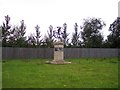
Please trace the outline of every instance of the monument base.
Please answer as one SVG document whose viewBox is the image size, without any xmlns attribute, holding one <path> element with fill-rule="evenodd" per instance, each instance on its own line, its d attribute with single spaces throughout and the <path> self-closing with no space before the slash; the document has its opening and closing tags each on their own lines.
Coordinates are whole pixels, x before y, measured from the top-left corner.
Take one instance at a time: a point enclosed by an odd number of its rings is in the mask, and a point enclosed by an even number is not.
<svg viewBox="0 0 120 90">
<path fill-rule="evenodd" d="M 47 64 L 71 64 L 71 62 L 67 62 L 63 60 L 54 60 L 52 61 L 46 61 Z"/>
</svg>

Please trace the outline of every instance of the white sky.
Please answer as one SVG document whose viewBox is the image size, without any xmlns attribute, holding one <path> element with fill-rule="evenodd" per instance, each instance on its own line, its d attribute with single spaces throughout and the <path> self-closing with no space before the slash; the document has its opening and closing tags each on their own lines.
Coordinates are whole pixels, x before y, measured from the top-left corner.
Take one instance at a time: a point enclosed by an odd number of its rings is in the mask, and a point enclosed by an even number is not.
<svg viewBox="0 0 120 90">
<path fill-rule="evenodd" d="M 26 32 L 27 30 L 27 34 L 34 33 L 35 33 L 35 28 L 34 28 L 37 24 L 40 26 L 40 30 L 42 34 L 42 36 L 44 36 L 48 29 L 49 25 L 53 25 L 53 27 L 60 26 L 62 26 L 65 21 L 69 27 L 67 29 L 69 33 L 70 33 L 74 31 L 74 27 L 73 26 L 76 21 L 80 27 L 81 26 L 83 22 L 83 19 L 86 18 L 91 17 L 102 18 L 102 20 L 108 25 L 104 28 L 103 28 L 102 32 L 105 37 L 109 34 L 108 29 L 111 23 L 117 18 L 118 14 L 118 4 L 119 0 L 0 0 L 0 26 L 4 20 L 4 16 L 9 15 L 11 18 L 11 22 L 9 23 L 16 25 L 20 24 L 20 22 L 22 19 L 24 20 L 27 27 Z"/>
</svg>

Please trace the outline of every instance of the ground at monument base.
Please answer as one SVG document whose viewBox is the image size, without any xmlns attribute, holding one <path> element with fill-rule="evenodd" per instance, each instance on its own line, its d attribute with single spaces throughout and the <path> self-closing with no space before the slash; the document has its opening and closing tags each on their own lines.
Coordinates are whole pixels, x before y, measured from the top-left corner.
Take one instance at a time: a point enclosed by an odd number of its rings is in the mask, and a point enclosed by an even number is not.
<svg viewBox="0 0 120 90">
<path fill-rule="evenodd" d="M 72 63 L 67 61 L 61 60 L 54 60 L 50 61 L 47 61 L 44 63 L 49 64 L 70 64 Z"/>
</svg>

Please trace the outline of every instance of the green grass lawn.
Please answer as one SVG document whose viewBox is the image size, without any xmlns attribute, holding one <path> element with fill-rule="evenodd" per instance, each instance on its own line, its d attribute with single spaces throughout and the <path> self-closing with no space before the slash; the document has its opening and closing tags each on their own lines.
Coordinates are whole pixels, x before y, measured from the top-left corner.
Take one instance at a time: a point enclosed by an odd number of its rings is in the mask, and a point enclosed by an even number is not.
<svg viewBox="0 0 120 90">
<path fill-rule="evenodd" d="M 118 86 L 118 62 L 117 58 L 108 58 L 104 59 L 100 58 L 98 59 L 90 58 L 88 59 L 82 58 L 80 59 L 68 59 L 65 61 L 71 61 L 72 63 L 73 64 L 63 65 L 57 65 L 45 64 L 45 60 L 47 59 L 39 59 L 21 60 L 8 60 L 2 64 L 2 87 L 5 88 L 117 88 Z"/>
</svg>

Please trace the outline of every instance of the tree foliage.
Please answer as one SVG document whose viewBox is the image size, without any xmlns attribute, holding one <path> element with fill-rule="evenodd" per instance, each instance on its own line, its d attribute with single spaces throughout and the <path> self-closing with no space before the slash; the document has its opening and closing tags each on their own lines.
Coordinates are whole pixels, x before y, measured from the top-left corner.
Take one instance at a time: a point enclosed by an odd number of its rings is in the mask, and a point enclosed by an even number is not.
<svg viewBox="0 0 120 90">
<path fill-rule="evenodd" d="M 36 40 L 34 35 L 32 34 L 31 33 L 29 37 L 28 35 L 28 39 L 27 42 L 28 40 L 28 45 L 31 46 L 35 47 L 36 45 Z"/>
<path fill-rule="evenodd" d="M 110 23 L 109 31 L 110 31 L 112 32 L 108 35 L 108 39 L 107 42 L 109 47 L 114 48 L 120 48 L 120 17 L 116 17 L 118 18 L 111 24 Z"/>
<path fill-rule="evenodd" d="M 120 17 L 116 17 L 118 18 L 111 24 L 110 23 L 109 31 L 112 32 L 108 35 L 106 40 L 104 42 L 103 39 L 104 38 L 100 31 L 101 30 L 102 30 L 105 25 L 106 25 L 104 21 L 103 21 L 99 18 L 90 18 L 84 19 L 83 25 L 81 26 L 80 27 L 82 31 L 81 32 L 77 29 L 79 29 L 79 27 L 77 23 L 74 24 L 74 31 L 72 34 L 72 36 L 70 40 L 68 37 L 69 35 L 67 32 L 67 23 L 64 23 L 63 26 L 57 26 L 56 30 L 54 27 L 54 30 L 52 25 L 50 25 L 48 30 L 47 32 L 47 36 L 46 34 L 42 40 L 41 35 L 40 28 L 37 24 L 35 27 L 36 34 L 32 33 L 27 38 L 26 33 L 26 26 L 23 19 L 20 21 L 20 25 L 10 25 L 10 22 L 11 18 L 7 15 L 5 16 L 5 20 L 0 27 L 0 43 L 2 40 L 2 46 L 5 47 L 44 47 L 48 47 L 50 48 L 54 46 L 53 43 L 54 41 L 59 40 L 64 42 L 65 47 L 77 47 L 94 48 L 106 47 L 111 48 L 120 48 Z M 71 43 L 70 41 L 71 40 Z"/>
<path fill-rule="evenodd" d="M 10 41 L 8 41 L 10 46 L 21 47 L 23 47 L 27 45 L 26 36 L 25 37 L 26 29 L 26 25 L 24 24 L 24 20 L 20 21 L 20 26 L 16 26 L 10 31 L 9 40 Z"/>
<path fill-rule="evenodd" d="M 68 37 L 69 34 L 67 32 L 67 24 L 65 22 L 63 25 L 63 34 L 62 35 L 63 41 L 65 45 L 65 47 L 68 46 L 69 42 L 67 41 L 69 40 Z"/>
<path fill-rule="evenodd" d="M 79 24 L 75 23 L 74 28 L 74 33 L 72 35 L 72 39 L 71 44 L 72 42 L 73 47 L 79 47 L 80 43 L 81 45 L 80 38 L 80 33 L 78 31 L 78 25 Z"/>
<path fill-rule="evenodd" d="M 53 47 L 54 38 L 53 35 L 53 26 L 51 25 L 50 24 L 49 29 L 47 32 L 47 36 L 46 34 L 44 38 L 45 40 L 44 39 L 45 42 L 45 46 L 48 47 Z"/>
<path fill-rule="evenodd" d="M 102 30 L 102 29 L 105 25 L 105 24 L 100 18 L 96 19 L 98 18 L 87 18 L 89 19 L 84 19 L 84 22 L 82 27 L 81 25 L 81 29 L 83 29 L 83 31 L 81 31 L 81 35 L 83 42 L 83 46 L 88 48 L 92 47 L 93 48 L 97 48 L 102 46 L 103 37 L 101 33 L 100 34 L 100 30 Z"/>
<path fill-rule="evenodd" d="M 10 24 L 10 18 L 8 14 L 6 17 L 5 15 L 5 23 L 4 21 L 2 27 L 1 25 L 2 29 L 2 46 L 6 47 L 7 46 L 7 42 L 10 34 L 11 25 Z"/>
<path fill-rule="evenodd" d="M 41 39 L 40 41 L 41 35 L 41 33 L 39 29 L 41 28 L 37 25 L 35 27 L 36 33 L 36 37 L 35 35 L 36 41 L 36 45 L 39 46 L 40 46 L 40 45 L 42 41 Z"/>
</svg>

